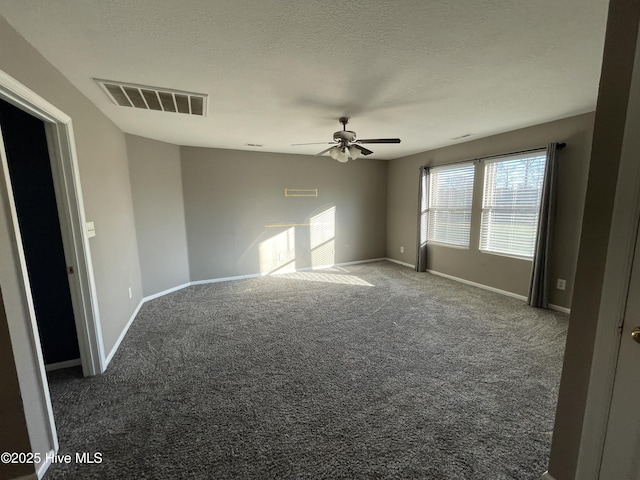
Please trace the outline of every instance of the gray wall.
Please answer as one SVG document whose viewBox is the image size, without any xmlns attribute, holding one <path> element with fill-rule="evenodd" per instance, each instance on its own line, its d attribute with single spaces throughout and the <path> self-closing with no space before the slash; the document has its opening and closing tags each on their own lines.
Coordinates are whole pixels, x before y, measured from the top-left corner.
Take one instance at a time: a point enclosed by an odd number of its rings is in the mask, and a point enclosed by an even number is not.
<svg viewBox="0 0 640 480">
<path fill-rule="evenodd" d="M 582 429 L 604 279 L 604 274 L 624 131 L 636 43 L 640 28 L 640 3 L 635 0 L 611 0 L 610 5 L 594 130 L 593 141 L 576 278 L 576 283 L 568 334 L 551 453 L 549 472 L 558 480 L 570 480 L 575 478 Z"/>
<path fill-rule="evenodd" d="M 190 282 L 181 171 L 180 150 L 178 146 L 133 135 L 126 135 L 127 148 L 139 255 L 144 297 Z"/>
<path fill-rule="evenodd" d="M 0 68 L 5 72 L 53 104 L 73 119 L 77 152 L 87 219 L 95 222 L 97 236 L 90 241 L 105 352 L 110 351 L 142 297 L 142 292 L 125 139 L 124 134 L 72 85 L 0 16 Z M 6 202 L 0 197 L 0 276 L 20 384 L 32 449 L 44 455 L 50 446 L 46 434 L 46 410 L 40 399 L 34 352 L 30 345 L 24 323 L 27 313 L 17 271 L 16 253 L 10 242 L 9 228 L 10 224 Z M 128 291 L 130 285 L 133 291 L 133 298 L 129 300 Z"/>
<path fill-rule="evenodd" d="M 283 267 L 307 268 L 325 263 L 339 263 L 385 257 L 386 218 L 385 214 L 387 161 L 361 160 L 341 164 L 327 157 L 320 157 L 186 147 L 181 147 L 184 200 L 191 276 L 192 281 L 271 272 Z M 285 188 L 318 189 L 318 197 L 284 197 Z"/>
<path fill-rule="evenodd" d="M 559 153 L 558 180 L 558 193 L 556 209 L 555 238 L 550 268 L 554 286 L 557 278 L 567 279 L 566 291 L 561 291 L 553 288 L 551 292 L 551 303 L 563 307 L 570 307 L 573 288 L 580 232 L 583 203 L 585 191 L 594 114 L 585 114 L 578 116 L 422 153 L 390 161 L 388 176 L 387 235 L 387 257 L 414 265 L 416 254 L 418 192 L 418 170 L 421 165 L 433 165 L 544 146 L 553 141 L 567 142 L 567 147 Z M 479 253 L 479 235 L 480 209 L 474 208 L 470 248 L 462 249 L 433 245 L 428 246 L 428 269 L 521 295 L 527 295 L 531 265 L 530 261 L 503 256 Z M 474 193 L 474 207 L 482 204 L 481 177 L 476 180 L 477 187 Z M 482 168 L 478 168 L 475 175 L 482 174 Z M 404 254 L 400 253 L 401 245 L 405 249 Z"/>
</svg>

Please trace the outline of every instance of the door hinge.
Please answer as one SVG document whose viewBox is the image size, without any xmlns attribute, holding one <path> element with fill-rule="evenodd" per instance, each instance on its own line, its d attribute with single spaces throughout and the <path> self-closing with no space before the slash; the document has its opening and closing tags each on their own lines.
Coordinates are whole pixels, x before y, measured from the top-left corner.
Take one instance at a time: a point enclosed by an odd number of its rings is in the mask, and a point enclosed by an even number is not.
<svg viewBox="0 0 640 480">
<path fill-rule="evenodd" d="M 67 273 L 69 274 L 73 274 L 74 272 L 74 267 L 72 266 L 68 266 L 67 269 Z"/>
</svg>

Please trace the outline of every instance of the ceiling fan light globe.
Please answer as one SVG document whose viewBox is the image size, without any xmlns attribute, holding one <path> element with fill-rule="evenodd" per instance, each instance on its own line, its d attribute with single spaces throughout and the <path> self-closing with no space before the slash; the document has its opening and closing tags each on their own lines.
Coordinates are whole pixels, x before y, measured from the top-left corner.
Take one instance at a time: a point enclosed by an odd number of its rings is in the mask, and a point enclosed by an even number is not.
<svg viewBox="0 0 640 480">
<path fill-rule="evenodd" d="M 357 159 L 361 156 L 361 152 L 357 147 L 353 146 L 349 146 L 348 149 L 349 155 L 353 160 Z"/>
<path fill-rule="evenodd" d="M 349 158 L 349 153 L 347 147 L 343 145 L 340 149 L 340 151 L 338 161 L 342 163 L 348 162 Z"/>
<path fill-rule="evenodd" d="M 349 158 L 348 152 L 346 147 L 337 146 L 332 148 L 329 151 L 330 156 L 334 159 L 342 163 L 348 162 Z"/>
</svg>

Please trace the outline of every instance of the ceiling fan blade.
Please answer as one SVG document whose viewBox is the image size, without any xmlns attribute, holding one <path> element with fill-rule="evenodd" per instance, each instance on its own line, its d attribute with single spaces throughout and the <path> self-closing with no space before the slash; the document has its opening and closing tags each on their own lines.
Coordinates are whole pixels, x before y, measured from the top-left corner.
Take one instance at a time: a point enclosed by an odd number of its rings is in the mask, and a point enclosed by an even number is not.
<svg viewBox="0 0 640 480">
<path fill-rule="evenodd" d="M 333 148 L 335 147 L 332 147 L 334 146 L 330 147 L 316 154 L 316 156 L 320 156 L 326 153 Z"/>
<path fill-rule="evenodd" d="M 401 140 L 398 138 L 384 138 L 382 139 L 362 139 L 356 140 L 355 144 L 356 143 L 368 144 L 373 143 L 385 143 L 389 144 L 394 143 L 401 143 Z"/>
<path fill-rule="evenodd" d="M 312 143 L 305 143 L 291 144 L 291 146 L 295 146 L 310 145 L 314 145 L 329 144 L 334 145 L 337 143 L 335 142 L 314 142 Z"/>
<path fill-rule="evenodd" d="M 375 152 L 372 151 L 367 149 L 366 148 L 356 144 L 352 144 L 352 146 L 358 149 L 364 155 L 369 155 Z"/>
</svg>

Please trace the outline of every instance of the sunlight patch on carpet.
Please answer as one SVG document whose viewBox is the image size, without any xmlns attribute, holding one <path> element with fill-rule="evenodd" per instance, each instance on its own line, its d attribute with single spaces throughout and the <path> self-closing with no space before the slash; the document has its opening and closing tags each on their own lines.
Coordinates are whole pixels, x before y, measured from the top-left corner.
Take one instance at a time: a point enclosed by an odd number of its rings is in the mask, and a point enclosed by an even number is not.
<svg viewBox="0 0 640 480">
<path fill-rule="evenodd" d="M 363 286 L 373 287 L 374 285 L 357 276 L 351 275 L 342 275 L 326 273 L 310 272 L 298 272 L 283 274 L 281 276 L 288 279 L 318 282 L 339 284 Z"/>
</svg>

